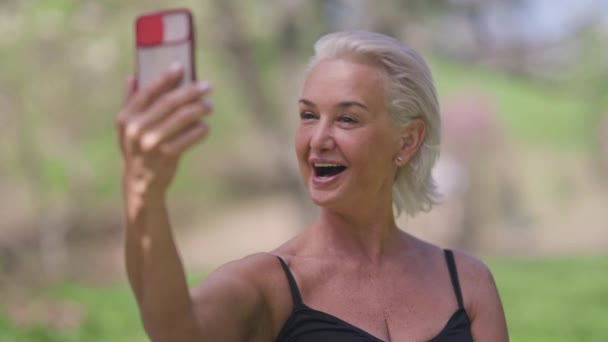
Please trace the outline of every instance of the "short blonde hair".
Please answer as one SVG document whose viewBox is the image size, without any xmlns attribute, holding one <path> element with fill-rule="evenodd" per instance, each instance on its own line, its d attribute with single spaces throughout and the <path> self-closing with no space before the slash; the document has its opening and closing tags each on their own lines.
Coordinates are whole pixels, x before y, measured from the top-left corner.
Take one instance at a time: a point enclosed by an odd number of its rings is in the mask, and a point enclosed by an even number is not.
<svg viewBox="0 0 608 342">
<path fill-rule="evenodd" d="M 438 195 L 431 171 L 439 155 L 440 145 L 441 127 L 438 101 L 430 70 L 422 57 L 415 51 L 394 38 L 381 34 L 363 31 L 347 31 L 327 34 L 319 39 L 314 46 L 315 53 L 309 64 L 309 70 L 322 60 L 331 59 L 344 59 L 371 64 L 378 67 L 387 81 L 386 92 L 389 111 L 396 127 L 403 127 L 416 118 L 422 119 L 426 126 L 426 134 L 422 145 L 407 165 L 399 169 L 393 184 L 393 201 L 396 217 L 404 212 L 411 217 L 421 211 L 428 211 L 437 203 Z"/>
</svg>

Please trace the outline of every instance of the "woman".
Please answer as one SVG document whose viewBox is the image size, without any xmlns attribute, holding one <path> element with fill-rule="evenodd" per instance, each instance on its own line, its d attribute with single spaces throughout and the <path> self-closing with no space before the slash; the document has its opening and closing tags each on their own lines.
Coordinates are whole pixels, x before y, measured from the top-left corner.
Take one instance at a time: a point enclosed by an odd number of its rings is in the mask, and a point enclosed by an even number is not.
<svg viewBox="0 0 608 342">
<path fill-rule="evenodd" d="M 127 213 L 126 257 L 129 279 L 137 299 L 146 332 L 156 341 L 486 341 L 508 341 L 506 325 L 500 300 L 491 274 L 482 262 L 465 253 L 445 251 L 397 229 L 393 209 L 413 215 L 432 206 L 436 194 L 430 172 L 439 150 L 439 121 L 438 106 L 429 70 L 419 54 L 389 37 L 369 32 L 342 32 L 327 35 L 318 41 L 298 106 L 300 119 L 295 141 L 295 148 L 303 180 L 313 202 L 320 207 L 320 215 L 311 227 L 270 253 L 259 253 L 223 265 L 189 292 L 171 230 L 165 200 L 166 190 L 174 175 L 181 154 L 206 136 L 207 126 L 200 120 L 212 110 L 206 99 L 211 89 L 207 82 L 174 89 L 181 76 L 181 68 L 175 67 L 149 87 L 135 91 L 132 81 L 125 106 L 119 116 L 118 125 L 125 165 L 123 186 Z"/>
</svg>

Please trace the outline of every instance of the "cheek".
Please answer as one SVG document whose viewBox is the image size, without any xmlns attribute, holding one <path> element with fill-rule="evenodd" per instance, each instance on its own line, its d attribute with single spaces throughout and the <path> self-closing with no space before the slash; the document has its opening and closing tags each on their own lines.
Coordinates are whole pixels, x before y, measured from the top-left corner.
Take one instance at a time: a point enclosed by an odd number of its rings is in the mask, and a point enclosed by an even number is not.
<svg viewBox="0 0 608 342">
<path fill-rule="evenodd" d="M 310 137 L 302 127 L 298 127 L 295 133 L 295 137 L 294 144 L 295 150 L 297 157 L 300 162 L 307 159 L 307 153 L 309 142 Z"/>
<path fill-rule="evenodd" d="M 351 162 L 360 166 L 362 173 L 373 173 L 375 174 L 381 170 L 388 168 L 392 165 L 394 145 L 388 134 L 378 134 L 378 132 L 367 132 L 361 135 L 345 137 L 342 141 L 341 150 L 348 155 Z"/>
</svg>

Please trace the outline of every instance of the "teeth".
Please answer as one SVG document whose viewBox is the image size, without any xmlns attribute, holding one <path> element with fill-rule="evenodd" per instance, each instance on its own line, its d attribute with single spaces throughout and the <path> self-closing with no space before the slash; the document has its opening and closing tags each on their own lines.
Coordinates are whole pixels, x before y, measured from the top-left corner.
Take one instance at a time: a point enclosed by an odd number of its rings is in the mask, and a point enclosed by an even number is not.
<svg viewBox="0 0 608 342">
<path fill-rule="evenodd" d="M 341 165 L 329 163 L 316 163 L 312 165 L 314 165 L 314 167 L 338 167 Z"/>
</svg>

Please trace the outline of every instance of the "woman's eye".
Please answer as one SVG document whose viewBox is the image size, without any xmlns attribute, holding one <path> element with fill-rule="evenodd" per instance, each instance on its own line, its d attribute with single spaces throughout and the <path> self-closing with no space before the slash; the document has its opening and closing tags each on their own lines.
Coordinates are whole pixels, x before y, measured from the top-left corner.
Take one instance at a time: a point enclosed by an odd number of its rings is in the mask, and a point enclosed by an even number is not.
<svg viewBox="0 0 608 342">
<path fill-rule="evenodd" d="M 355 118 L 348 116 L 341 116 L 339 119 L 340 122 L 348 123 L 349 124 L 353 124 L 358 122 Z"/>
<path fill-rule="evenodd" d="M 300 118 L 303 120 L 310 120 L 315 118 L 316 117 L 314 113 L 310 112 L 301 112 L 300 114 Z"/>
</svg>

